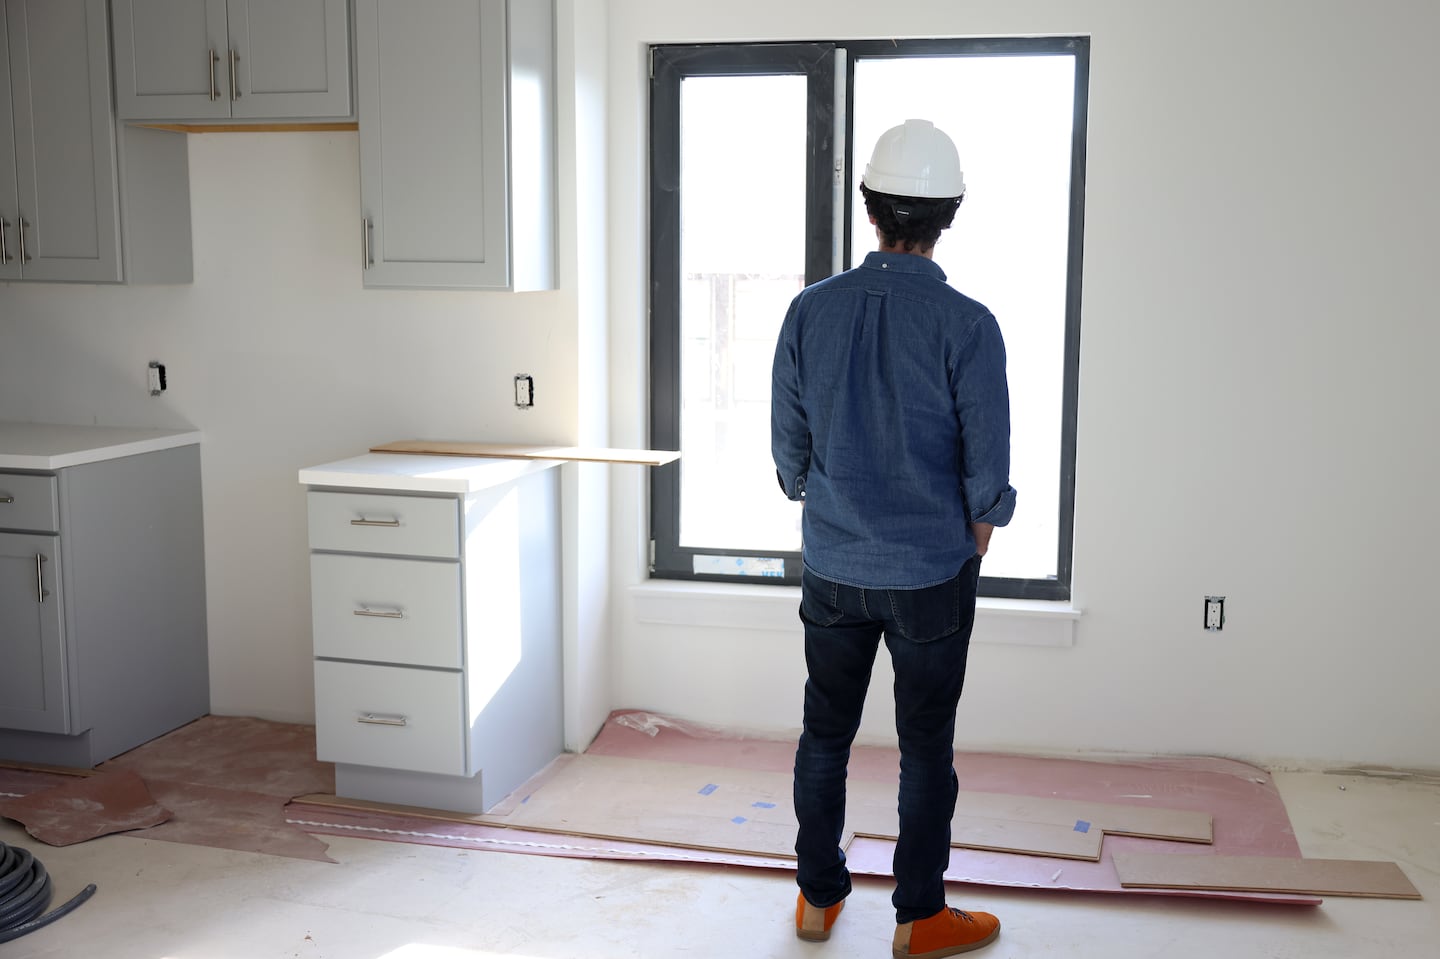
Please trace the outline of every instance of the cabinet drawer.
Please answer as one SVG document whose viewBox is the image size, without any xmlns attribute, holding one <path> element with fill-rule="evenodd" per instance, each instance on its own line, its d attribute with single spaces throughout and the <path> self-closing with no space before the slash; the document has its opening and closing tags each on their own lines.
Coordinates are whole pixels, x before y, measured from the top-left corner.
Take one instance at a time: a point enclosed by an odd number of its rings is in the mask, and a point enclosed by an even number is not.
<svg viewBox="0 0 1440 959">
<path fill-rule="evenodd" d="M 446 775 L 465 775 L 465 722 L 461 674 L 457 672 L 317 660 L 315 670 L 317 757 L 323 761 L 389 768 Z"/>
<path fill-rule="evenodd" d="M 459 558 L 459 503 L 458 499 L 312 491 L 308 494 L 309 543 L 312 549 L 349 551 L 446 558 Z"/>
<path fill-rule="evenodd" d="M 312 613 L 315 656 L 459 669 L 462 665 L 461 639 L 460 567 L 458 563 L 324 553 L 311 555 Z"/>
<path fill-rule="evenodd" d="M 56 478 L 52 476 L 8 473 L 0 473 L 0 528 L 51 533 L 58 532 L 58 500 Z"/>
</svg>

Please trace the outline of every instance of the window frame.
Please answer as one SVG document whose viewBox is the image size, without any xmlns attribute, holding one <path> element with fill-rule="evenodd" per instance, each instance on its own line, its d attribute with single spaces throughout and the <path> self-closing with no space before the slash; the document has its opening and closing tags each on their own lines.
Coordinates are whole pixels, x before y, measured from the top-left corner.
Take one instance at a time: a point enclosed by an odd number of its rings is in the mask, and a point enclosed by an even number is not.
<svg viewBox="0 0 1440 959">
<path fill-rule="evenodd" d="M 853 98 L 856 61 L 870 58 L 1063 55 L 1075 59 L 1074 119 L 1072 129 L 1062 399 L 1056 577 L 1049 579 L 980 577 L 980 596 L 1013 599 L 1069 601 L 1072 580 L 1075 476 L 1089 76 L 1089 38 L 1081 36 L 831 41 L 788 43 L 659 44 L 650 47 L 650 324 L 650 436 L 656 447 L 679 449 L 681 416 L 680 231 L 680 89 L 688 77 L 800 74 L 807 77 L 807 172 L 805 285 L 835 273 L 835 244 L 839 240 L 843 264 L 852 262 L 851 210 L 856 198 L 856 172 L 846 159 L 853 154 Z M 681 459 L 651 470 L 650 578 L 798 586 L 802 565 L 800 552 L 684 547 L 679 543 L 680 481 Z M 779 557 L 785 562 L 783 576 L 732 576 L 693 572 L 696 556 Z M 837 109 L 843 111 L 843 151 L 835 150 Z M 837 106 L 837 63 L 842 65 L 844 98 Z"/>
</svg>

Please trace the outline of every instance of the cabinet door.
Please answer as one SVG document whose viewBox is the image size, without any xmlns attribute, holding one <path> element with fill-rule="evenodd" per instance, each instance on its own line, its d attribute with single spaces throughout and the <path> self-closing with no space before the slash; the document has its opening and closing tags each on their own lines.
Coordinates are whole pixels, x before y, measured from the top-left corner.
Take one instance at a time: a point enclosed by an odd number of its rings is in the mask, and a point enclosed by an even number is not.
<svg viewBox="0 0 1440 959">
<path fill-rule="evenodd" d="M 59 544 L 57 537 L 0 533 L 0 728 L 60 733 L 70 733 L 68 691 L 62 629 Z"/>
<path fill-rule="evenodd" d="M 230 117 L 229 56 L 225 0 L 113 0 L 115 40 L 116 112 L 120 119 L 189 119 L 226 118 Z"/>
<path fill-rule="evenodd" d="M 358 109 L 366 287 L 503 288 L 509 286 L 506 123 L 507 82 L 506 7 L 504 0 L 358 0 L 356 13 Z"/>
<path fill-rule="evenodd" d="M 120 281 L 121 275 L 116 143 L 110 104 L 108 21 L 105 0 L 6 0 L 18 202 L 17 219 L 23 223 L 21 276 L 34 280 Z"/>
<path fill-rule="evenodd" d="M 15 146 L 10 76 L 10 58 L 7 26 L 4 3 L 0 1 L 0 280 L 11 280 L 20 278 L 21 263 L 18 248 L 18 199 L 15 164 Z"/>
<path fill-rule="evenodd" d="M 231 109 L 235 118 L 264 118 L 349 116 L 351 112 L 347 0 L 229 0 L 228 18 L 231 49 L 236 57 Z"/>
</svg>

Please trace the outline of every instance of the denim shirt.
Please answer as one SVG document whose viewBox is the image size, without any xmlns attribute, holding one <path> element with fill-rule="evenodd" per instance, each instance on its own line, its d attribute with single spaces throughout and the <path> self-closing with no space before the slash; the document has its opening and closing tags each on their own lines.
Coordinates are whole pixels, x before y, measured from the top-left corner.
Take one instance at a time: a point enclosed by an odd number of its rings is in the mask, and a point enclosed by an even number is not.
<svg viewBox="0 0 1440 959">
<path fill-rule="evenodd" d="M 1004 527 L 1012 517 L 1016 493 L 1009 483 L 1009 402 L 1004 345 L 998 324 L 987 308 L 947 285 L 943 270 L 920 255 L 871 252 L 860 266 L 807 287 L 792 301 L 777 342 L 772 373 L 772 452 L 782 489 L 791 500 L 803 500 L 803 559 L 810 571 L 835 582 L 866 588 L 914 589 L 934 585 L 954 577 L 977 550 L 970 524 L 977 521 Z"/>
</svg>

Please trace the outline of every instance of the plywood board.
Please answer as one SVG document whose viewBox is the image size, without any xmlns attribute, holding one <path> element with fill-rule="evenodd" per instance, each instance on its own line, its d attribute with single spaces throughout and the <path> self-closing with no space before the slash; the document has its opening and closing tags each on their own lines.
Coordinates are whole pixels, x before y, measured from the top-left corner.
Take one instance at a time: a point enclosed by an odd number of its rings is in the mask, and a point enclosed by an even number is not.
<svg viewBox="0 0 1440 959">
<path fill-rule="evenodd" d="M 966 834 L 963 827 L 968 823 L 1001 822 L 1034 826 L 1027 834 L 1030 845 L 1010 850 L 1097 860 L 1101 834 L 1207 843 L 1213 840 L 1212 818 L 1206 813 L 1165 808 L 983 792 L 961 791 L 958 795 L 952 830 L 958 838 Z M 856 834 L 893 838 L 898 824 L 895 813 L 896 785 L 853 780 L 847 785 L 852 806 L 860 804 Z M 953 844 L 969 848 L 993 848 L 987 845 L 958 840 Z"/>
<path fill-rule="evenodd" d="M 977 792 L 961 792 L 956 809 L 973 816 L 1051 824 L 1072 827 L 1082 823 L 1107 834 L 1202 843 L 1213 842 L 1213 821 L 1208 813 L 1158 807 Z"/>
<path fill-rule="evenodd" d="M 482 823 L 539 831 L 670 844 L 694 848 L 793 857 L 796 824 L 789 799 L 790 777 L 777 774 L 600 756 L 577 756 L 572 762 L 554 767 L 552 775 L 515 804 L 511 812 L 502 816 L 486 815 L 478 818 Z"/>
<path fill-rule="evenodd" d="M 1396 863 L 1384 862 L 1270 857 L 1116 853 L 1113 859 L 1122 887 L 1130 888 L 1202 889 L 1419 900 L 1422 896 Z"/>
<path fill-rule="evenodd" d="M 594 447 L 567 447 L 524 444 L 496 444 L 461 441 L 431 440 L 402 440 L 371 447 L 370 452 L 482 457 L 496 458 L 598 462 L 658 466 L 677 460 L 681 454 L 677 451 L 646 450 Z"/>
<path fill-rule="evenodd" d="M 796 826 L 791 797 L 792 774 L 584 754 L 553 764 L 547 773 L 507 799 L 508 812 L 469 819 L 483 824 L 737 852 L 792 857 Z M 1098 862 L 1104 831 L 1073 819 L 1062 823 L 1028 822 L 1014 816 L 977 817 L 962 807 L 952 822 L 953 847 Z M 851 780 L 846 834 L 893 839 L 898 835 L 894 785 Z"/>
<path fill-rule="evenodd" d="M 184 133 L 232 133 L 283 132 L 340 132 L 358 130 L 358 122 L 272 123 L 143 123 L 133 125 L 152 129 Z"/>
<path fill-rule="evenodd" d="M 1098 862 L 1101 857 L 1103 834 L 1099 829 L 1080 831 L 1061 825 L 981 818 L 957 813 L 951 823 L 952 847 Z M 898 834 L 898 819 L 893 800 L 889 807 L 855 803 L 852 796 L 847 808 L 847 824 L 857 836 L 894 840 Z"/>
</svg>

